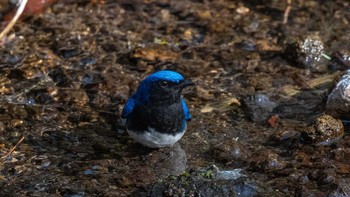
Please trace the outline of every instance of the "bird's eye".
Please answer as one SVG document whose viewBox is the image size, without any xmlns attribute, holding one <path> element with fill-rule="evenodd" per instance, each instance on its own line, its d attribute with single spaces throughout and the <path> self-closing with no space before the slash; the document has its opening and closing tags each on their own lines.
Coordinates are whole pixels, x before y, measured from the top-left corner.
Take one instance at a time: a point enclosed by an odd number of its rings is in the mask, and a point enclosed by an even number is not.
<svg viewBox="0 0 350 197">
<path fill-rule="evenodd" d="M 159 83 L 160 87 L 164 88 L 168 87 L 169 83 L 166 81 L 163 80 L 159 81 Z"/>
</svg>

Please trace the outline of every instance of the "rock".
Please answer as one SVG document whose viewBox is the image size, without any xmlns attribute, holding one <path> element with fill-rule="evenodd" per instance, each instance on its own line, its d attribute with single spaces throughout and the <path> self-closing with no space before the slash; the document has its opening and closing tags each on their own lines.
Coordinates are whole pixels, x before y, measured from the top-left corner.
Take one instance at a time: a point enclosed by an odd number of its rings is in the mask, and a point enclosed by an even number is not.
<svg viewBox="0 0 350 197">
<path fill-rule="evenodd" d="M 251 156 L 250 161 L 250 167 L 255 170 L 263 170 L 261 171 L 269 170 L 273 171 L 277 170 L 281 170 L 285 168 L 287 165 L 283 158 L 282 158 L 275 152 L 271 150 L 265 149 L 264 150 L 260 150 L 256 152 Z"/>
<path fill-rule="evenodd" d="M 250 96 L 244 99 L 244 105 L 245 105 L 247 109 L 247 113 L 253 122 L 263 123 L 264 122 L 270 117 L 271 113 L 277 106 L 276 102 L 271 101 L 267 95 L 261 93 L 257 93 L 257 94 Z"/>
<path fill-rule="evenodd" d="M 326 106 L 326 113 L 330 115 L 337 118 L 341 118 L 340 117 L 349 119 L 350 117 L 350 70 L 349 70 L 344 73 L 344 74 L 338 81 L 338 82 L 331 92 L 328 96 Z"/>
<path fill-rule="evenodd" d="M 293 147 L 297 146 L 300 138 L 300 132 L 293 130 L 280 130 L 275 132 L 270 136 L 269 141 L 270 141 L 272 145 L 276 145 L 291 148 L 289 147 Z"/>
<path fill-rule="evenodd" d="M 331 57 L 331 68 L 333 68 L 335 70 L 345 70 L 350 67 L 350 50 L 347 50 L 343 52 L 337 51 L 332 52 Z"/>
<path fill-rule="evenodd" d="M 296 39 L 287 45 L 285 52 L 285 56 L 293 63 L 297 66 L 303 68 L 309 69 L 314 72 L 324 72 L 327 68 L 327 60 L 322 57 L 324 53 L 324 44 L 320 36 L 316 33 L 312 33 L 301 37 Z"/>
<path fill-rule="evenodd" d="M 251 154 L 249 150 L 243 145 L 236 140 L 234 139 L 228 139 L 212 148 L 213 155 L 215 158 L 221 162 L 228 162 L 232 163 L 233 162 L 237 164 L 247 161 Z"/>
<path fill-rule="evenodd" d="M 307 143 L 312 143 L 316 145 L 330 145 L 338 141 L 343 137 L 344 133 L 344 127 L 341 121 L 342 120 L 334 119 L 332 116 L 324 114 L 324 115 L 319 116 L 316 120 L 312 125 L 307 127 L 302 133 L 302 139 Z"/>
<path fill-rule="evenodd" d="M 257 183 L 253 181 L 247 176 L 240 174 L 240 169 L 236 169 L 228 171 L 221 171 L 211 167 L 205 170 L 194 170 L 191 172 L 182 173 L 184 174 L 177 176 L 172 176 L 164 180 L 158 182 L 153 185 L 150 191 L 147 196 L 219 196 L 239 196 L 243 197 L 254 196 L 284 196 L 281 192 L 273 190 L 268 189 L 264 189 L 270 187 L 264 183 Z"/>
<path fill-rule="evenodd" d="M 338 184 L 338 188 L 329 195 L 331 197 L 343 197 L 350 196 L 350 182 L 349 178 L 341 178 Z"/>
<path fill-rule="evenodd" d="M 242 169 L 238 168 L 240 169 L 226 170 L 222 171 L 218 170 L 217 172 L 216 170 L 214 175 L 215 179 L 222 180 L 235 180 L 243 176 L 246 176 L 243 174 L 241 174 Z"/>
</svg>

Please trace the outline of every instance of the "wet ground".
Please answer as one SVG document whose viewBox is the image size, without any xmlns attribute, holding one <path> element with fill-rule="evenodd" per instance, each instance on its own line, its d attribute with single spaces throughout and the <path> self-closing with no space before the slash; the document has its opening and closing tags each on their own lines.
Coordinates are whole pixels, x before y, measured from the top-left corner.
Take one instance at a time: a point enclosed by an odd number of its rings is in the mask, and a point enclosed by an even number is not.
<svg viewBox="0 0 350 197">
<path fill-rule="evenodd" d="M 267 0 L 261 1 L 199 1 L 153 0 L 112 1 L 62 0 L 46 9 L 43 13 L 28 16 L 18 23 L 8 36 L 2 42 L 0 54 L 0 157 L 0 196 L 225 196 L 350 196 L 350 136 L 346 118 L 328 108 L 326 112 L 334 117 L 325 115 L 327 97 L 335 80 L 349 64 L 350 4 L 346 1 L 292 1 L 287 23 L 283 23 L 288 1 Z M 184 95 L 193 117 L 183 138 L 174 147 L 155 150 L 145 148 L 130 139 L 124 129 L 120 116 L 123 105 L 143 78 L 154 71 L 163 69 L 176 70 L 195 82 L 196 86 L 185 91 Z M 2 157 L 20 141 L 12 155 Z M 11 8 L 2 6 L 2 16 Z"/>
</svg>

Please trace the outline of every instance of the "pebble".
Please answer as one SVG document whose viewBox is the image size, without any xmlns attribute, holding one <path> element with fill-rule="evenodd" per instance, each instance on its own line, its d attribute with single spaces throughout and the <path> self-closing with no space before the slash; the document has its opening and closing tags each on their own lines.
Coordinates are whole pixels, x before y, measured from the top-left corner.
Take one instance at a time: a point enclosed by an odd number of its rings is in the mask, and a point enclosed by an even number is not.
<svg viewBox="0 0 350 197">
<path fill-rule="evenodd" d="M 324 44 L 321 38 L 318 33 L 313 33 L 306 35 L 296 39 L 290 43 L 288 45 L 285 51 L 285 54 L 289 60 L 293 63 L 298 67 L 309 69 L 313 72 L 322 72 L 326 71 L 327 67 L 327 60 L 322 56 L 325 54 L 324 49 Z"/>
<path fill-rule="evenodd" d="M 270 116 L 272 111 L 278 106 L 275 102 L 271 101 L 269 97 L 266 95 L 261 93 L 257 93 L 257 94 L 250 96 L 244 99 L 244 103 L 247 109 L 247 113 L 253 122 L 256 122 L 261 123 L 266 121 Z"/>
<path fill-rule="evenodd" d="M 347 70 L 338 81 L 337 83 L 331 92 L 328 96 L 327 100 L 326 107 L 327 114 L 329 114 L 334 117 L 339 118 L 345 118 L 349 119 L 350 117 L 350 70 Z"/>
<path fill-rule="evenodd" d="M 222 162 L 242 162 L 247 161 L 248 158 L 251 154 L 249 150 L 237 140 L 233 139 L 228 139 L 215 146 L 212 150 L 215 157 L 217 159 Z"/>
<path fill-rule="evenodd" d="M 341 120 L 333 118 L 332 116 L 325 114 L 320 116 L 319 116 L 312 125 L 308 126 L 302 133 L 302 139 L 307 143 L 312 143 L 319 146 L 326 145 L 330 145 L 338 141 L 343 137 L 344 133 L 344 127 L 341 121 Z"/>
</svg>

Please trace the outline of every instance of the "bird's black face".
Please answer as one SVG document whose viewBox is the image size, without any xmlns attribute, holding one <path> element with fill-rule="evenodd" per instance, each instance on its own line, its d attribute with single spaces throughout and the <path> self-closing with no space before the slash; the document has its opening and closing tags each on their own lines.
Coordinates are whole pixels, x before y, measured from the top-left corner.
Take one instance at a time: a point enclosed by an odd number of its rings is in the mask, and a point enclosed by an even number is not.
<svg viewBox="0 0 350 197">
<path fill-rule="evenodd" d="M 170 104 L 178 102 L 180 102 L 180 98 L 182 90 L 186 87 L 192 85 L 194 85 L 194 83 L 188 80 L 183 80 L 178 83 L 173 82 L 171 81 L 163 80 L 160 80 L 153 82 L 150 88 L 150 100 L 152 104 Z"/>
</svg>

